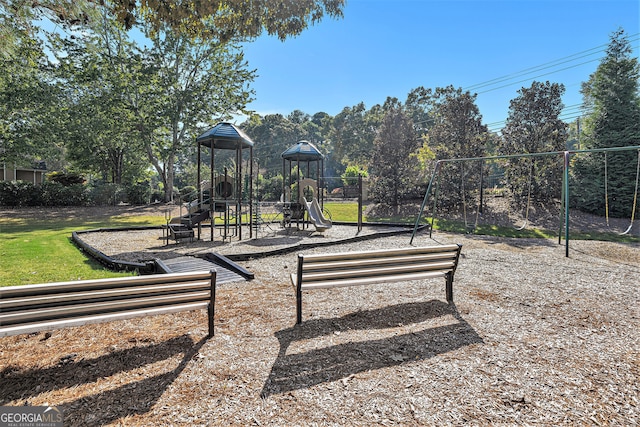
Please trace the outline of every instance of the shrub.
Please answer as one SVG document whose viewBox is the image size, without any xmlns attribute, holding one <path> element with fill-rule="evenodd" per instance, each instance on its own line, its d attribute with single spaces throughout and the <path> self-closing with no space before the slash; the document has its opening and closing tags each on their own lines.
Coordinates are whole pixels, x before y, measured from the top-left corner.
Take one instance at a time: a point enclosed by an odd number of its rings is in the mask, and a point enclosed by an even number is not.
<svg viewBox="0 0 640 427">
<path fill-rule="evenodd" d="M 192 186 L 185 186 L 179 190 L 179 194 L 182 201 L 186 202 L 190 202 L 194 200 L 198 197 L 196 187 Z"/>
<path fill-rule="evenodd" d="M 51 207 L 56 206 L 85 206 L 89 204 L 89 196 L 85 186 L 79 183 L 68 185 L 64 185 L 58 182 L 47 182 L 42 185 L 42 205 Z"/>
<path fill-rule="evenodd" d="M 77 184 L 83 184 L 85 181 L 84 177 L 78 173 L 74 172 L 69 172 L 55 171 L 47 174 L 47 179 L 51 182 L 56 182 L 61 184 L 65 186 L 71 186 Z"/>
<path fill-rule="evenodd" d="M 151 190 L 148 183 L 139 183 L 127 187 L 126 190 L 127 201 L 131 204 L 140 205 L 149 203 L 151 195 Z"/>
<path fill-rule="evenodd" d="M 344 186 L 353 186 L 358 184 L 358 177 L 360 174 L 364 178 L 368 178 L 368 172 L 363 168 L 359 166 L 355 165 L 351 165 L 346 168 L 344 173 L 341 176 L 342 181 Z"/>
<path fill-rule="evenodd" d="M 41 204 L 41 190 L 31 182 L 21 181 L 2 181 L 0 184 L 0 205 L 11 207 L 34 206 Z"/>
<path fill-rule="evenodd" d="M 89 190 L 90 200 L 92 204 L 97 206 L 116 205 L 125 201 L 126 199 L 126 194 L 125 190 L 121 185 L 110 183 L 100 183 L 102 184 L 97 184 Z"/>
</svg>

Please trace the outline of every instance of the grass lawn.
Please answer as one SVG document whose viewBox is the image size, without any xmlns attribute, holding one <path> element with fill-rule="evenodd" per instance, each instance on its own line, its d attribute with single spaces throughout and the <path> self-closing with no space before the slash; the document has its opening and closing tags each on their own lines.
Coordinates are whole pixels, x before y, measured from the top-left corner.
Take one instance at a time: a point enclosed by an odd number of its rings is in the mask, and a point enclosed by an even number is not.
<svg viewBox="0 0 640 427">
<path fill-rule="evenodd" d="M 71 241 L 72 231 L 106 227 L 128 227 L 166 224 L 163 215 L 110 216 L 102 215 L 51 219 L 23 218 L 18 215 L 0 217 L 0 286 L 5 286 L 114 277 L 130 275 L 134 273 L 116 273 L 105 268 L 91 258 L 84 255 Z M 532 228 L 517 230 L 512 227 L 500 227 L 493 225 L 481 225 L 471 233 L 501 237 L 532 238 L 557 238 L 557 230 L 551 231 Z M 356 223 L 358 218 L 357 202 L 326 202 L 325 207 L 330 213 L 333 221 Z M 639 237 L 629 236 L 621 236 L 615 233 L 592 233 L 571 233 L 570 239 L 582 239 L 629 243 L 640 241 Z M 469 232 L 462 223 L 437 218 L 433 229 L 456 233 L 465 233 Z M 413 225 L 415 218 L 395 217 L 380 218 L 363 216 L 363 222 L 374 222 L 402 223 Z M 430 223 L 430 218 L 422 218 L 422 224 Z"/>
<path fill-rule="evenodd" d="M 0 218 L 0 286 L 20 285 L 38 283 L 91 279 L 131 275 L 134 273 L 117 273 L 109 270 L 85 255 L 71 241 L 71 232 L 90 228 L 159 225 L 164 223 L 164 217 L 140 216 L 114 216 L 106 218 L 76 218 L 43 220 L 5 217 Z"/>
</svg>

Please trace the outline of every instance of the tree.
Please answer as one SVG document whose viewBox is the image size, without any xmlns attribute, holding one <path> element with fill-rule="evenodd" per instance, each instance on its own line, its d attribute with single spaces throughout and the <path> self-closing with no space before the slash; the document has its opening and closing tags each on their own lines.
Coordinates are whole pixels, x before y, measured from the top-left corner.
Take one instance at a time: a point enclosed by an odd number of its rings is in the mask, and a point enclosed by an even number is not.
<svg viewBox="0 0 640 427">
<path fill-rule="evenodd" d="M 9 60 L 14 60 L 23 55 L 23 42 L 25 37 L 35 39 L 39 30 L 39 20 L 44 19 L 49 20 L 62 27 L 73 27 L 86 24 L 92 19 L 101 20 L 96 3 L 85 0 L 36 0 L 32 1 L 12 0 L 0 0 L 0 59 Z"/>
<path fill-rule="evenodd" d="M 20 48 L 20 54 L 10 59 L 0 61 L 0 163 L 26 162 L 28 166 L 32 161 L 46 158 L 50 160 L 60 156 L 60 145 L 55 133 L 50 133 L 56 117 L 50 113 L 59 110 L 61 100 L 59 92 L 47 71 L 47 60 L 40 44 L 25 28 L 19 28 L 15 35 Z M 15 21 L 9 25 L 16 25 Z"/>
<path fill-rule="evenodd" d="M 327 15 L 333 18 L 341 18 L 344 5 L 344 0 L 185 0 L 166 1 L 148 0 L 36 0 L 29 1 L 16 0 L 0 0 L 0 21 L 7 20 L 17 21 L 19 25 L 33 26 L 33 22 L 40 18 L 46 18 L 64 26 L 80 26 L 89 24 L 93 20 L 100 21 L 105 11 L 120 25 L 128 30 L 141 23 L 147 23 L 150 34 L 155 35 L 169 31 L 179 36 L 193 40 L 216 41 L 223 43 L 230 41 L 244 41 L 255 38 L 265 32 L 270 35 L 276 35 L 280 40 L 284 40 L 289 36 L 297 36 L 311 25 L 318 23 Z M 18 51 L 15 41 L 15 31 L 10 26 L 8 31 L 0 32 L 0 56 L 12 55 Z"/>
<path fill-rule="evenodd" d="M 613 34 L 605 56 L 594 73 L 582 87 L 584 104 L 592 108 L 592 112 L 585 118 L 581 139 L 584 143 L 584 148 L 604 148 L 640 145 L 640 99 L 638 82 L 640 69 L 637 58 L 632 57 L 632 47 L 623 30 L 618 30 Z M 625 217 L 631 214 L 635 184 L 637 153 L 633 151 L 607 152 L 607 178 L 610 215 Z M 575 159 L 574 175 L 576 184 L 575 202 L 580 209 L 602 215 L 605 211 L 604 174 L 604 153 L 581 155 Z"/>
<path fill-rule="evenodd" d="M 246 68 L 242 53 L 231 43 L 198 42 L 170 32 L 162 33 L 151 39 L 152 46 L 140 49 L 129 41 L 127 34 L 105 16 L 102 24 L 93 26 L 95 30 L 82 39 L 70 37 L 58 41 L 56 52 L 60 66 L 60 79 L 67 82 L 69 106 L 74 120 L 69 121 L 70 143 L 73 147 L 72 158 L 86 168 L 99 167 L 103 173 L 109 171 L 114 183 L 122 182 L 126 166 L 139 166 L 146 154 L 145 169 L 150 164 L 154 167 L 163 185 L 166 200 L 172 200 L 177 163 L 182 162 L 185 169 L 196 150 L 194 139 L 202 130 L 203 122 L 212 125 L 238 111 L 243 111 L 252 96 L 246 84 L 253 79 L 254 73 Z"/>
<path fill-rule="evenodd" d="M 519 154 L 561 151 L 565 149 L 568 136 L 568 126 L 559 117 L 564 106 L 560 98 L 564 92 L 564 84 L 535 82 L 529 87 L 518 90 L 519 96 L 511 100 L 506 124 L 502 131 L 502 137 L 500 150 L 501 154 Z M 562 183 L 562 168 L 558 158 L 548 158 L 536 159 L 532 157 L 527 159 L 518 158 L 508 159 L 505 174 L 508 186 L 515 196 L 515 202 L 519 205 L 524 204 L 530 197 L 542 200 L 559 197 Z"/>
<path fill-rule="evenodd" d="M 374 200 L 393 206 L 398 206 L 403 198 L 416 196 L 415 185 L 416 170 L 413 155 L 419 146 L 419 141 L 412 122 L 405 112 L 403 107 L 398 101 L 388 100 L 385 104 L 385 113 L 378 133 L 374 141 L 373 157 L 370 170 L 373 177 L 370 190 Z"/>
<path fill-rule="evenodd" d="M 367 165 L 371 162 L 373 143 L 382 116 L 380 113 L 380 105 L 374 106 L 371 110 L 367 110 L 364 103 L 362 102 L 352 107 L 346 107 L 338 114 L 333 118 L 332 125 L 329 132 L 329 136 L 334 152 L 335 158 L 345 167 L 352 164 Z"/>
<path fill-rule="evenodd" d="M 184 36 L 167 31 L 152 38 L 152 46 L 142 51 L 143 70 L 131 80 L 127 96 L 130 108 L 135 117 L 138 131 L 149 160 L 161 178 L 167 201 L 172 199 L 177 160 L 190 158 L 196 149 L 194 138 L 204 129 L 203 122 L 209 127 L 221 120 L 229 119 L 232 113 L 243 112 L 253 92 L 246 86 L 254 77 L 254 72 L 247 69 L 243 54 L 232 43 L 217 43 L 192 40 Z"/>
<path fill-rule="evenodd" d="M 405 102 L 405 106 L 414 123 L 417 133 L 422 136 L 427 133 L 428 130 L 434 122 L 432 115 L 432 109 L 434 106 L 434 95 L 432 89 L 426 89 L 421 86 L 410 91 Z"/>
<path fill-rule="evenodd" d="M 466 158 L 484 156 L 489 134 L 486 126 L 482 124 L 482 117 L 475 102 L 476 95 L 449 86 L 445 88 L 436 88 L 435 92 L 430 95 L 430 106 L 431 125 L 423 140 L 423 144 L 418 156 L 430 165 L 422 164 L 423 171 L 430 171 L 431 159 Z M 482 163 L 464 164 L 456 162 L 446 164 L 441 171 L 439 202 L 444 205 L 451 205 L 460 203 L 463 199 L 470 200 L 475 192 L 479 187 Z M 462 183 L 464 179 L 466 184 Z"/>
<path fill-rule="evenodd" d="M 56 33 L 50 36 L 52 51 L 56 58 L 55 68 L 58 85 L 65 94 L 65 106 L 56 114 L 62 117 L 55 133 L 64 138 L 68 157 L 75 167 L 86 172 L 98 174 L 104 182 L 119 184 L 133 184 L 146 177 L 144 172 L 149 166 L 144 157 L 141 141 L 135 130 L 135 122 L 127 98 L 130 87 L 127 83 L 134 72 L 138 60 L 135 45 L 128 40 L 126 33 L 110 22 L 106 16 L 101 25 L 93 25 L 93 31 L 82 37 L 63 37 Z"/>
<path fill-rule="evenodd" d="M 291 146 L 295 144 L 299 141 L 308 139 L 309 135 L 305 127 L 309 116 L 298 110 L 288 117 L 278 114 L 270 114 L 263 117 L 256 115 L 251 116 L 248 120 L 243 123 L 241 127 L 256 143 L 254 150 L 254 159 L 258 164 L 261 170 L 263 170 L 266 178 L 270 178 L 282 172 L 282 161 L 281 154 Z"/>
<path fill-rule="evenodd" d="M 310 25 L 320 22 L 325 14 L 334 17 L 342 17 L 342 10 L 344 6 L 344 0 L 242 0 L 237 1 L 229 0 L 181 0 L 169 2 L 160 2 L 153 0 L 140 0 L 138 5 L 134 0 L 113 0 L 106 3 L 120 22 L 130 29 L 139 20 L 143 20 L 151 26 L 152 32 L 163 31 L 168 27 L 175 33 L 199 38 L 219 40 L 225 42 L 234 39 L 248 39 L 258 37 L 264 30 L 270 35 L 275 35 L 281 40 L 298 35 Z"/>
<path fill-rule="evenodd" d="M 438 159 L 461 157 L 476 157 L 484 155 L 485 145 L 487 138 L 487 127 L 482 124 L 482 116 L 475 102 L 477 96 L 450 86 L 445 88 L 437 88 L 431 102 L 431 118 L 432 124 L 427 133 L 428 141 L 428 146 Z"/>
</svg>

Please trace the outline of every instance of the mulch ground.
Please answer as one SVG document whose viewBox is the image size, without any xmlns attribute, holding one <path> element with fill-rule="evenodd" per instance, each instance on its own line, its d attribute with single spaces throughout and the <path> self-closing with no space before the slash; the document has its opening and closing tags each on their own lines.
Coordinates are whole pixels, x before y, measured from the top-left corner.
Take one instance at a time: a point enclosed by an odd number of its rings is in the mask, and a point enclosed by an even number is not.
<svg viewBox="0 0 640 427">
<path fill-rule="evenodd" d="M 120 321 L 0 339 L 0 405 L 54 405 L 63 409 L 68 426 L 117 425 L 137 426 L 160 425 L 530 425 L 639 425 L 640 415 L 640 245 L 572 240 L 570 257 L 564 257 L 564 247 L 553 240 L 493 238 L 435 232 L 431 240 L 426 232 L 418 235 L 416 244 L 463 243 L 462 257 L 454 283 L 454 304 L 445 303 L 443 280 L 323 290 L 304 293 L 303 325 L 295 326 L 295 295 L 287 275 L 295 268 L 295 253 L 246 261 L 241 264 L 256 274 L 255 280 L 221 285 L 217 294 L 214 338 L 207 339 L 206 312 L 198 311 Z M 309 250 L 319 252 L 391 248 L 408 245 L 408 236 L 402 235 Z"/>
</svg>

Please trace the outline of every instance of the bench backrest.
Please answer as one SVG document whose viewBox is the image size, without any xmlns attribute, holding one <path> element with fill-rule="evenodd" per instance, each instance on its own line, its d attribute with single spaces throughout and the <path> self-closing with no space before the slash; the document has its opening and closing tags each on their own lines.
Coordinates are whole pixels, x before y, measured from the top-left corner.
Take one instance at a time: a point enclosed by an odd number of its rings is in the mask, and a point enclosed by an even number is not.
<svg viewBox="0 0 640 427">
<path fill-rule="evenodd" d="M 209 308 L 209 336 L 213 335 L 213 309 L 215 298 L 216 271 L 208 271 L 114 278 L 4 287 L 0 287 L 0 336 L 13 335 L 134 317 L 205 308 Z"/>
<path fill-rule="evenodd" d="M 461 246 L 456 244 L 426 247 L 413 247 L 397 249 L 310 255 L 299 254 L 297 280 L 303 289 L 309 289 L 323 287 L 347 286 L 394 280 L 442 276 L 454 273 L 457 266 Z"/>
</svg>

